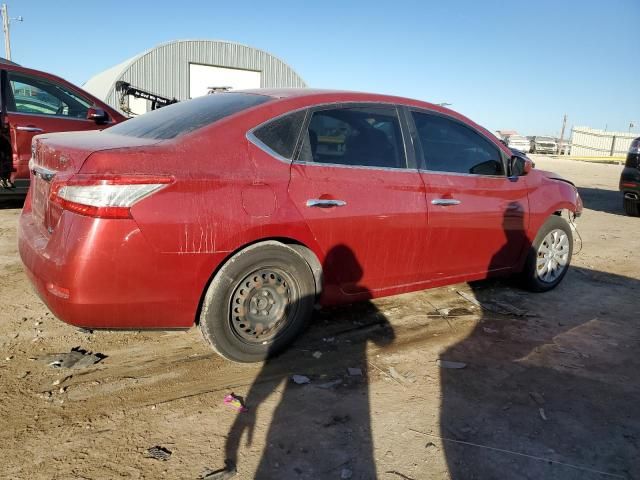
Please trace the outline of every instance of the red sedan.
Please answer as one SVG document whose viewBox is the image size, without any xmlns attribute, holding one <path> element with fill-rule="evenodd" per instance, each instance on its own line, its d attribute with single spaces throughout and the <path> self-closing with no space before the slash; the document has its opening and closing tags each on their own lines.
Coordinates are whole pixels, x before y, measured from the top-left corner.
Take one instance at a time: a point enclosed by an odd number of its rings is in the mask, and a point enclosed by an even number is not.
<svg viewBox="0 0 640 480">
<path fill-rule="evenodd" d="M 550 290 L 561 281 L 569 266 L 573 243 L 569 221 L 581 213 L 582 203 L 574 185 L 552 174 L 535 169 L 528 158 L 514 155 L 486 130 L 453 111 L 416 100 L 380 95 L 300 89 L 296 90 L 262 90 L 214 94 L 154 111 L 101 132 L 65 133 L 39 136 L 34 140 L 30 191 L 20 221 L 20 254 L 33 285 L 56 316 L 71 324 L 87 328 L 188 328 L 196 322 L 217 353 L 236 361 L 257 361 L 285 347 L 304 328 L 315 303 L 334 305 L 500 275 L 518 274 L 526 286 L 535 291 Z"/>
</svg>

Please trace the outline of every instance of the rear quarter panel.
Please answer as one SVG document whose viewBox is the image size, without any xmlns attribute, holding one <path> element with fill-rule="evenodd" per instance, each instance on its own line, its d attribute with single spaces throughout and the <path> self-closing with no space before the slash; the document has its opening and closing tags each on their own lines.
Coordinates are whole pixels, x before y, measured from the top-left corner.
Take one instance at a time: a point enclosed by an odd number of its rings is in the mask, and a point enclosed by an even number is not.
<svg viewBox="0 0 640 480">
<path fill-rule="evenodd" d="M 199 267 L 191 273 L 197 288 L 204 289 L 206 283 L 222 261 L 240 248 L 264 239 L 284 238 L 304 244 L 315 252 L 321 261 L 321 254 L 306 224 L 290 201 L 287 192 L 290 174 L 290 164 L 274 158 L 247 141 L 246 131 L 279 112 L 262 109 L 255 114 L 236 115 L 188 135 L 147 147 L 99 152 L 88 158 L 82 169 L 82 173 L 120 173 L 143 174 L 174 177 L 174 183 L 133 206 L 132 215 L 149 244 L 160 253 L 196 257 L 200 259 Z"/>
</svg>

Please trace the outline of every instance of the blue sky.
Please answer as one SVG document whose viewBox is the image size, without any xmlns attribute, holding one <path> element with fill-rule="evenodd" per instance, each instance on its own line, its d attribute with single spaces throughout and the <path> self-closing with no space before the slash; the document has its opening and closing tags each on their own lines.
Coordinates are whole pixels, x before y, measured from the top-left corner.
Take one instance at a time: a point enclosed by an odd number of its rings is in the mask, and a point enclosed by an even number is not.
<svg viewBox="0 0 640 480">
<path fill-rule="evenodd" d="M 33 68 L 49 71 L 80 85 L 95 74 L 161 42 L 179 39 L 218 39 L 234 41 L 264 49 L 286 61 L 312 86 L 388 93 L 431 101 L 452 103 L 451 107 L 490 129 L 515 129 L 525 134 L 559 134 L 563 113 L 568 114 L 570 124 L 625 131 L 632 120 L 638 125 L 633 131 L 640 132 L 640 0 L 453 1 L 299 1 L 244 2 L 214 1 L 86 1 L 8 0 L 10 17 L 23 16 L 25 22 L 12 24 L 12 60 Z"/>
</svg>

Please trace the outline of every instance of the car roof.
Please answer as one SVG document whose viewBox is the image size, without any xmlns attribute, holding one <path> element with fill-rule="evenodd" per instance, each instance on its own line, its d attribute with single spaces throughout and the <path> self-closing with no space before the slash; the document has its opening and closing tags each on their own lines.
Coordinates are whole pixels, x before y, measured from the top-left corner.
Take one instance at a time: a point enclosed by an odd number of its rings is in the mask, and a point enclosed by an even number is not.
<svg viewBox="0 0 640 480">
<path fill-rule="evenodd" d="M 419 100 L 397 96 L 354 91 L 307 88 L 263 88 L 259 89 L 234 90 L 230 93 L 245 93 L 268 96 L 282 102 L 303 103 L 307 105 L 344 102 L 344 103 L 371 102 L 390 103 L 425 109 L 455 118 L 473 126 L 489 137 L 494 137 L 488 130 L 462 114 L 439 105 Z"/>
<path fill-rule="evenodd" d="M 475 124 L 474 122 L 459 113 L 439 105 L 411 98 L 390 95 L 356 91 L 307 88 L 262 88 L 258 89 L 233 90 L 231 93 L 246 93 L 266 96 L 283 101 L 292 100 L 290 101 L 301 100 L 309 104 L 320 103 L 347 102 L 374 102 L 399 104 L 424 108 L 445 114 Z"/>
<path fill-rule="evenodd" d="M 322 89 L 312 88 L 262 88 L 258 89 L 233 90 L 233 92 L 240 92 L 263 95 L 279 99 L 314 97 L 319 100 L 333 98 L 346 99 L 351 96 L 355 101 L 383 101 L 393 103 L 416 104 L 421 104 L 425 106 L 433 107 L 451 113 L 453 112 L 447 109 L 431 103 L 404 97 L 366 92 L 345 90 Z"/>
</svg>

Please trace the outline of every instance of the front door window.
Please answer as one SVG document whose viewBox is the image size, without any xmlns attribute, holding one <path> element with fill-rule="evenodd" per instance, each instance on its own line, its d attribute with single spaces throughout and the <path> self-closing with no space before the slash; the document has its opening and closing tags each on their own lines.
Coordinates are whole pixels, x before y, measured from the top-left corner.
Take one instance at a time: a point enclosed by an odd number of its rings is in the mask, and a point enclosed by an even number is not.
<svg viewBox="0 0 640 480">
<path fill-rule="evenodd" d="M 34 76 L 20 73 L 9 72 L 8 77 L 13 95 L 13 105 L 9 101 L 8 110 L 17 113 L 55 116 L 82 119 L 86 119 L 91 103 L 60 84 Z"/>
</svg>

